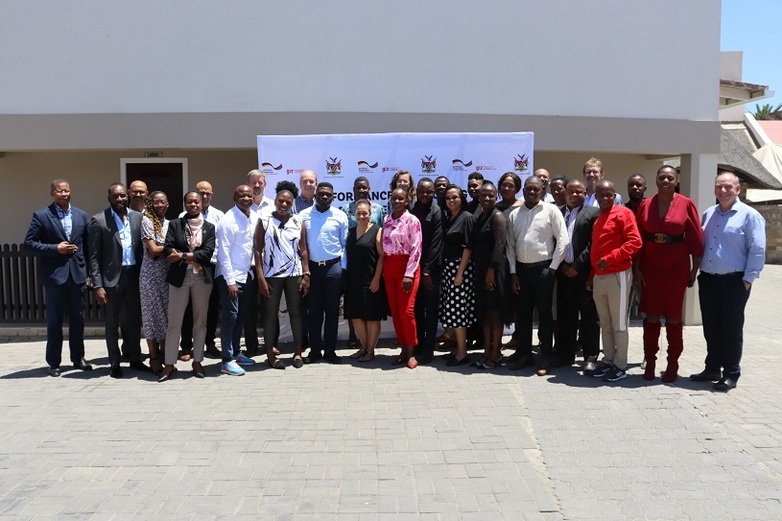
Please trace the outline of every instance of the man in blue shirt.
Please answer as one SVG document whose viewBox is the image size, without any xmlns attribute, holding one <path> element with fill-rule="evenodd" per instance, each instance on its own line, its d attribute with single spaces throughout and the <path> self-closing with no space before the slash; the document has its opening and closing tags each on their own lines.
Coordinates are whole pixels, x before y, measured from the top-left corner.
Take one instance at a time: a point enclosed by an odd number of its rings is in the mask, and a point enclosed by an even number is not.
<svg viewBox="0 0 782 521">
<path fill-rule="evenodd" d="M 55 179 L 51 184 L 52 205 L 34 212 L 24 243 L 26 248 L 40 255 L 39 267 L 46 298 L 47 334 L 46 357 L 49 375 L 55 377 L 60 375 L 63 337 L 62 326 L 66 309 L 69 317 L 69 339 L 70 357 L 74 367 L 86 371 L 92 370 L 92 366 L 84 359 L 84 340 L 83 298 L 86 287 L 87 272 L 86 263 L 88 216 L 86 212 L 71 205 L 71 191 L 69 183 L 62 179 Z"/>
<path fill-rule="evenodd" d="M 342 360 L 335 353 L 339 318 L 339 301 L 342 290 L 342 272 L 347 266 L 345 251 L 348 229 L 348 220 L 346 214 L 340 210 L 330 206 L 334 198 L 333 186 L 327 182 L 321 182 L 316 188 L 315 205 L 304 210 L 300 215 L 306 231 L 309 256 L 309 270 L 311 274 L 311 282 L 308 297 L 308 325 L 310 352 L 304 363 L 314 363 L 320 359 L 323 351 L 328 362 L 336 364 Z"/>
<path fill-rule="evenodd" d="M 717 381 L 714 385 L 715 390 L 725 392 L 736 387 L 740 374 L 740 363 L 743 345 L 744 312 L 753 282 L 758 278 L 764 264 L 766 247 L 765 220 L 758 212 L 739 200 L 740 182 L 735 174 L 723 171 L 716 177 L 715 192 L 718 204 L 707 209 L 702 218 L 704 253 L 700 263 L 699 294 L 707 352 L 704 371 L 690 376 L 691 380 L 700 382 Z"/>
</svg>

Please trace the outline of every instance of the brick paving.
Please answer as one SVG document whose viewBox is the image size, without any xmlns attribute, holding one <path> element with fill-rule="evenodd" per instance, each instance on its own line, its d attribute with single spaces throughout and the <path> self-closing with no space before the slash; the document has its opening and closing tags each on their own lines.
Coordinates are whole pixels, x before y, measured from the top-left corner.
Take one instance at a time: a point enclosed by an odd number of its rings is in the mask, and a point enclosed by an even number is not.
<svg viewBox="0 0 782 521">
<path fill-rule="evenodd" d="M 440 362 L 413 371 L 388 365 L 396 350 L 381 348 L 371 364 L 316 365 L 278 371 L 259 364 L 242 377 L 217 376 L 218 362 L 207 360 L 207 379 L 192 379 L 184 362 L 173 381 L 158 385 L 151 375 L 125 370 L 125 380 L 110 379 L 102 340 L 88 340 L 87 355 L 97 366 L 91 374 L 67 370 L 60 379 L 45 376 L 43 342 L 5 342 L 0 360 L 0 516 L 4 519 L 202 519 L 237 518 L 273 520 L 471 520 L 782 519 L 782 369 L 778 295 L 782 289 L 782 266 L 767 266 L 750 297 L 742 378 L 737 389 L 725 395 L 682 378 L 674 384 L 646 383 L 639 374 L 641 328 L 631 330 L 631 377 L 611 386 L 564 368 L 545 378 L 500 369 L 489 373 L 462 367 L 452 370 Z M 700 326 L 686 327 L 681 374 L 701 371 L 705 347 Z M 32 330 L 6 329 L 5 337 L 34 337 Z"/>
</svg>

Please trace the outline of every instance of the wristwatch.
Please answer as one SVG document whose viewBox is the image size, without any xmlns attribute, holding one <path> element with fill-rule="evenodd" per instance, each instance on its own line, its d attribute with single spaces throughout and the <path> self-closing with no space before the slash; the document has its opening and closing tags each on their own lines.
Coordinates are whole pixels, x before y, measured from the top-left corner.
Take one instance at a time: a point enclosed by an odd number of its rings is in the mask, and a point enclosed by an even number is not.
<svg viewBox="0 0 782 521">
<path fill-rule="evenodd" d="M 184 262 L 187 258 L 188 254 L 187 252 L 183 252 L 182 255 L 182 259 Z"/>
</svg>

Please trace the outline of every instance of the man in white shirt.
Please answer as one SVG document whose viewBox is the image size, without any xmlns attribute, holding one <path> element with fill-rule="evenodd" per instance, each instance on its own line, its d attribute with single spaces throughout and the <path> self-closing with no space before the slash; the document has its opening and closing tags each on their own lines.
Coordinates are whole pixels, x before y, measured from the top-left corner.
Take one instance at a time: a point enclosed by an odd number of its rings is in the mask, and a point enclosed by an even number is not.
<svg viewBox="0 0 782 521">
<path fill-rule="evenodd" d="M 207 357 L 221 359 L 221 353 L 217 348 L 215 343 L 220 297 L 220 291 L 217 285 L 213 285 L 208 307 L 206 337 L 205 344 Z M 207 181 L 199 181 L 196 185 L 196 190 L 202 195 L 202 215 L 204 220 L 212 224 L 216 227 L 224 215 L 224 212 L 212 206 L 213 190 L 212 185 Z M 192 310 L 192 305 L 188 304 L 182 323 L 181 336 L 181 342 L 182 356 L 191 355 L 192 349 L 192 331 L 193 327 Z M 217 259 L 217 249 L 216 247 L 212 257 L 212 263 L 216 265 Z M 184 216 L 186 212 L 182 212 L 179 217 Z"/>
<path fill-rule="evenodd" d="M 242 329 L 251 300 L 258 296 L 250 290 L 251 280 L 248 275 L 251 269 L 251 260 L 253 256 L 253 238 L 257 221 L 257 214 L 251 210 L 253 189 L 247 185 L 239 185 L 235 190 L 233 199 L 236 205 L 228 211 L 220 221 L 216 229 L 218 255 L 215 284 L 220 288 L 220 296 L 222 309 L 221 314 L 222 374 L 241 375 L 245 372 L 240 365 L 254 365 L 254 361 L 240 353 L 240 342 Z"/>
<path fill-rule="evenodd" d="M 518 369 L 532 365 L 532 338 L 533 310 L 537 308 L 539 319 L 540 358 L 537 374 L 541 376 L 548 374 L 549 362 L 553 355 L 552 343 L 553 332 L 552 302 L 556 270 L 564 259 L 569 239 L 562 212 L 555 205 L 542 202 L 543 184 L 540 178 L 534 175 L 525 180 L 523 191 L 525 203 L 510 212 L 508 220 L 508 240 L 506 250 L 510 267 L 512 292 L 518 296 L 519 308 L 520 346 L 509 360 L 511 369 Z"/>
<path fill-rule="evenodd" d="M 250 274 L 251 281 L 248 289 L 254 296 L 248 310 L 244 324 L 244 332 L 246 352 L 247 357 L 256 356 L 259 352 L 259 339 L 257 325 L 265 323 L 265 300 L 261 297 L 257 287 L 257 280 L 253 270 Z M 247 173 L 248 184 L 252 190 L 252 201 L 251 210 L 256 213 L 259 219 L 275 210 L 273 199 L 265 196 L 266 180 L 265 173 L 255 168 Z M 254 258 L 251 263 L 254 265 Z"/>
<path fill-rule="evenodd" d="M 543 184 L 543 188 L 544 194 L 542 200 L 545 202 L 554 204 L 555 202 L 554 198 L 552 194 L 548 193 L 548 189 L 550 181 L 550 173 L 545 169 L 542 168 L 535 170 L 534 175 L 538 176 L 541 180 Z"/>
</svg>

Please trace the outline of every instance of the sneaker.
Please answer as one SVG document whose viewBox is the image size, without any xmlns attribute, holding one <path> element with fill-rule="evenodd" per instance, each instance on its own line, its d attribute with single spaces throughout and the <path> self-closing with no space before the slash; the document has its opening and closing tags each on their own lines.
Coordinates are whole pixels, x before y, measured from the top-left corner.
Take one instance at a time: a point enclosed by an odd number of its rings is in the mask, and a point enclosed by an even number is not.
<svg viewBox="0 0 782 521">
<path fill-rule="evenodd" d="M 243 366 L 250 366 L 255 365 L 256 362 L 252 359 L 244 355 L 240 354 L 238 354 L 235 359 L 235 361 L 238 365 Z"/>
<path fill-rule="evenodd" d="M 604 377 L 602 381 L 609 382 L 616 382 L 626 378 L 628 374 L 623 370 L 618 368 L 614 368 L 614 370 Z"/>
<path fill-rule="evenodd" d="M 612 373 L 615 368 L 612 364 L 608 364 L 601 362 L 595 370 L 593 371 L 592 376 L 596 378 L 603 378 L 609 374 Z"/>
<path fill-rule="evenodd" d="M 234 360 L 227 362 L 222 364 L 221 373 L 231 375 L 240 376 L 245 374 L 245 370 L 240 367 Z"/>
</svg>

